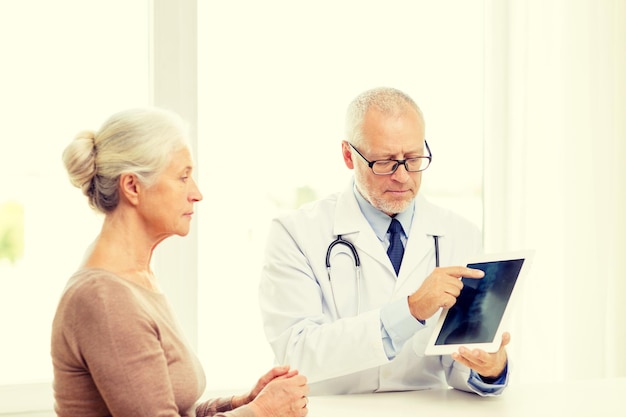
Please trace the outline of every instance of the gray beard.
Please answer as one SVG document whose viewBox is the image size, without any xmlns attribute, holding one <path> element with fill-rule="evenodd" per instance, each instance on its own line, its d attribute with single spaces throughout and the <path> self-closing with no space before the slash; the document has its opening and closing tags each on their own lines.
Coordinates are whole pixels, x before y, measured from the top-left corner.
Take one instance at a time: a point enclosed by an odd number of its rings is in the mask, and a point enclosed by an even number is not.
<svg viewBox="0 0 626 417">
<path fill-rule="evenodd" d="M 381 211 L 392 217 L 399 213 L 405 211 L 410 205 L 412 200 L 397 201 L 391 202 L 384 200 L 385 199 L 374 198 L 367 193 L 361 189 L 360 184 L 356 183 L 357 190 L 365 200 L 369 202 L 372 206 Z"/>
</svg>

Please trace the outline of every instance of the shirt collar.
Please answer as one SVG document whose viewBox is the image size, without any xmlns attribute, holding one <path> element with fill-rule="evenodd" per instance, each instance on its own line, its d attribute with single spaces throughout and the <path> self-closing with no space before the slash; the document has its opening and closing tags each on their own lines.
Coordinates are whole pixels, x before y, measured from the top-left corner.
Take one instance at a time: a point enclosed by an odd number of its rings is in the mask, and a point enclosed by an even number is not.
<svg viewBox="0 0 626 417">
<path fill-rule="evenodd" d="M 393 218 L 374 207 L 363 197 L 354 184 L 353 188 L 353 192 L 362 213 L 374 231 L 376 235 L 381 242 L 385 240 L 388 229 Z M 408 238 L 413 218 L 415 207 L 415 200 L 412 200 L 410 205 L 405 211 L 398 213 L 395 217 L 401 224 L 403 228 L 405 236 Z"/>
</svg>

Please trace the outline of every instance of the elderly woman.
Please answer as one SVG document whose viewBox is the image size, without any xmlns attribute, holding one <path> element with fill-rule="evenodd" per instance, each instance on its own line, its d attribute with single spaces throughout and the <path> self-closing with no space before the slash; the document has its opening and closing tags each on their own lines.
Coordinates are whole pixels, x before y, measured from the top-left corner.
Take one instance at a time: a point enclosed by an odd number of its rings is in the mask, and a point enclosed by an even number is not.
<svg viewBox="0 0 626 417">
<path fill-rule="evenodd" d="M 192 175 L 193 163 L 188 143 L 185 123 L 175 114 L 161 109 L 149 108 L 128 110 L 113 115 L 98 132 L 83 131 L 64 150 L 63 159 L 72 184 L 82 189 L 91 207 L 105 214 L 102 228 L 79 270 L 70 278 L 59 302 L 52 329 L 51 352 L 54 370 L 55 410 L 59 416 L 250 416 L 259 417 L 282 416 L 293 417 L 306 415 L 308 386 L 305 377 L 286 367 L 276 367 L 261 377 L 250 392 L 243 395 L 198 402 L 205 388 L 205 375 L 197 358 L 185 341 L 151 267 L 151 258 L 156 245 L 171 235 L 188 235 L 195 204 L 203 198 Z"/>
</svg>

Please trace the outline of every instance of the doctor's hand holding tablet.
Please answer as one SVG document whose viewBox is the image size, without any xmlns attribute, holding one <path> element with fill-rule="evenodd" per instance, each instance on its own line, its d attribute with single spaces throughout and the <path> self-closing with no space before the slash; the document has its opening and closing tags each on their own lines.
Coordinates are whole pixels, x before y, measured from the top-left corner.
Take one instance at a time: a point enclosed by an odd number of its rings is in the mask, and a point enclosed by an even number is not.
<svg viewBox="0 0 626 417">
<path fill-rule="evenodd" d="M 452 358 L 474 370 L 485 379 L 494 378 L 502 373 L 507 363 L 507 357 L 505 347 L 510 341 L 510 334 L 502 330 L 507 324 L 507 316 L 513 297 L 520 291 L 515 291 L 521 278 L 528 273 L 533 255 L 533 251 L 520 251 L 500 254 L 481 255 L 468 262 L 467 268 L 446 268 L 454 270 L 446 272 L 441 280 L 447 283 L 454 280 L 457 285 L 436 286 L 435 294 L 430 300 L 437 299 L 437 291 L 441 292 L 441 286 L 446 288 L 441 296 L 443 312 L 439 317 L 425 353 L 428 355 L 451 354 Z M 415 294 L 409 296 L 409 305 L 413 301 L 421 306 L 428 305 L 415 296 L 424 289 L 420 288 Z M 425 283 L 439 275 L 436 269 Z M 417 307 L 414 316 L 419 317 L 420 311 Z M 453 288 L 460 286 L 461 290 L 457 293 Z M 449 273 L 453 278 L 446 277 Z"/>
<path fill-rule="evenodd" d="M 486 274 L 481 270 L 457 266 L 437 268 L 424 281 L 421 287 L 415 292 L 408 296 L 408 302 L 411 313 L 416 319 L 422 322 L 434 316 L 441 308 L 448 309 L 454 306 L 464 286 L 461 278 L 480 279 Z M 498 377 L 505 368 L 507 361 L 505 346 L 511 341 L 509 332 L 503 334 L 501 343 L 498 350 L 494 353 L 489 353 L 479 348 L 470 349 L 464 346 L 459 346 L 458 351 L 450 352 L 453 359 L 474 370 L 483 378 L 491 378 Z"/>
</svg>

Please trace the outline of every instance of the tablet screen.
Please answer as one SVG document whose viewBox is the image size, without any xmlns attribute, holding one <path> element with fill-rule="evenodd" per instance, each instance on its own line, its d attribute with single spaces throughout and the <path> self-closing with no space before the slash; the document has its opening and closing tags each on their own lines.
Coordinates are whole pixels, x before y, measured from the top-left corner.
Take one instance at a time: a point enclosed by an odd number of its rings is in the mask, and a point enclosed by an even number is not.
<svg viewBox="0 0 626 417">
<path fill-rule="evenodd" d="M 524 259 L 512 259 L 468 264 L 468 268 L 479 269 L 485 272 L 485 276 L 481 279 L 462 278 L 464 286 L 454 306 L 450 308 L 434 345 L 468 344 L 493 342 L 495 336 L 524 261 Z"/>
</svg>

